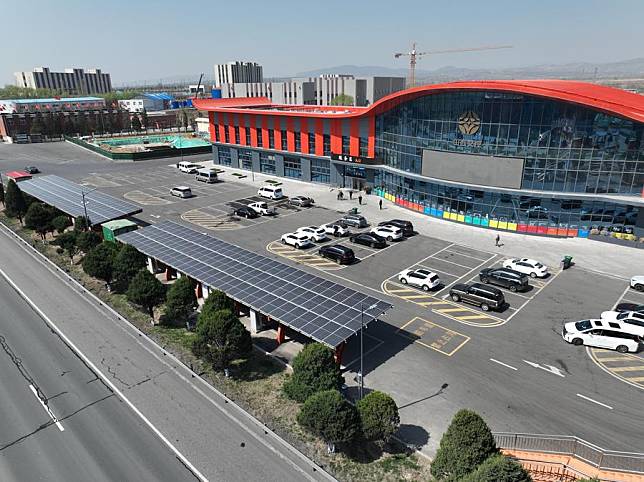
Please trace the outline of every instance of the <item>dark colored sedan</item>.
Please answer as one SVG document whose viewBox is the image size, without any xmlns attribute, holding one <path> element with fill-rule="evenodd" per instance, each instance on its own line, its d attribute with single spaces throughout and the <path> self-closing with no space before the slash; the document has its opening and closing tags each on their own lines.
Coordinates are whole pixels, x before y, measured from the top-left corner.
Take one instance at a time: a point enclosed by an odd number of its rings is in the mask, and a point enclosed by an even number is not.
<svg viewBox="0 0 644 482">
<path fill-rule="evenodd" d="M 637 312 L 644 313 L 644 304 L 628 303 L 621 303 L 616 306 L 615 310 L 618 311 L 622 312 L 631 311 Z"/>
<path fill-rule="evenodd" d="M 374 233 L 361 233 L 350 236 L 350 241 L 354 243 L 369 246 L 373 248 L 383 248 L 387 246 L 386 239 Z"/>
<path fill-rule="evenodd" d="M 405 237 L 414 236 L 414 231 L 413 224 L 409 221 L 397 219 L 392 220 L 379 223 L 379 226 L 383 226 L 387 225 L 394 226 L 401 229 Z"/>
<path fill-rule="evenodd" d="M 26 166 L 23 170 L 30 174 L 36 174 L 40 173 L 40 171 L 37 167 L 33 166 Z"/>
<path fill-rule="evenodd" d="M 323 257 L 334 261 L 339 264 L 350 264 L 354 262 L 356 258 L 353 250 L 349 248 L 342 245 L 331 245 L 329 246 L 324 246 L 319 249 L 318 254 Z"/>
<path fill-rule="evenodd" d="M 242 206 L 234 211 L 234 214 L 238 216 L 248 218 L 246 219 L 256 218 L 259 216 L 257 212 L 253 209 L 249 207 L 245 206 Z"/>
<path fill-rule="evenodd" d="M 309 207 L 313 205 L 314 204 L 314 200 L 312 198 L 304 196 L 296 196 L 290 198 L 289 202 L 291 205 L 295 205 L 301 207 Z"/>
</svg>

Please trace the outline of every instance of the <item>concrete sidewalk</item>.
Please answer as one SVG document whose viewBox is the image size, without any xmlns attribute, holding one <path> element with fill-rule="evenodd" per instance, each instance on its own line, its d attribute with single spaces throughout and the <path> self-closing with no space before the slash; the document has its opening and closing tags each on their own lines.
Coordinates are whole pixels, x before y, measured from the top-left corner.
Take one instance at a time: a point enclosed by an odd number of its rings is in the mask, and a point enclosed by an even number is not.
<svg viewBox="0 0 644 482">
<path fill-rule="evenodd" d="M 337 200 L 337 188 L 257 173 L 252 174 L 247 171 L 216 165 L 211 160 L 201 163 L 205 167 L 216 167 L 226 171 L 220 175 L 224 182 L 231 181 L 261 187 L 268 178 L 282 183 L 282 187 L 286 196 L 303 195 L 313 197 L 317 205 L 343 213 L 356 206 L 372 225 L 389 219 L 400 218 L 412 221 L 417 232 L 424 235 L 486 251 L 508 257 L 528 257 L 537 259 L 552 267 L 558 266 L 564 255 L 570 255 L 574 257 L 575 266 L 586 270 L 620 278 L 626 280 L 635 275 L 644 275 L 644 250 L 640 250 L 581 238 L 555 238 L 529 235 L 468 226 L 432 217 L 400 207 L 374 194 L 368 195 L 361 193 L 363 197 L 362 206 L 358 205 L 358 193 L 354 192 L 353 199 L 349 200 L 348 189 L 342 189 L 345 198 L 341 201 Z M 495 238 L 499 234 L 501 246 L 495 248 Z M 247 176 L 241 180 L 230 174 L 237 173 Z M 383 203 L 383 210 L 379 209 L 378 203 L 381 198 Z"/>
</svg>

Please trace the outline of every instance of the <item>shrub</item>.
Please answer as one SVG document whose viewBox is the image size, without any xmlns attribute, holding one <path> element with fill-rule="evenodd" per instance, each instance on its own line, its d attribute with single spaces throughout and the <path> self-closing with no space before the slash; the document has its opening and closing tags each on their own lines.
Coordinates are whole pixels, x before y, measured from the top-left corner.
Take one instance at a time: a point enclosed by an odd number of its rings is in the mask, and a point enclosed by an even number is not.
<svg viewBox="0 0 644 482">
<path fill-rule="evenodd" d="M 111 281 L 113 273 L 114 261 L 117 253 L 117 249 L 116 245 L 110 242 L 103 242 L 89 251 L 83 259 L 82 265 L 84 272 L 91 276 L 102 280 L 108 283 Z"/>
<path fill-rule="evenodd" d="M 134 247 L 125 243 L 118 252 L 114 260 L 113 275 L 113 287 L 116 292 L 123 293 L 127 290 L 133 277 L 142 269 L 146 267 L 147 257 L 141 253 Z M 89 233 L 82 233 L 81 236 Z"/>
<path fill-rule="evenodd" d="M 27 205 L 22 192 L 14 181 L 8 181 L 7 190 L 5 196 L 5 212 L 7 216 L 18 219 L 22 224 L 22 220 L 27 210 Z"/>
<path fill-rule="evenodd" d="M 289 398 L 299 402 L 303 402 L 312 395 L 318 392 L 328 390 L 338 390 L 344 381 L 339 367 L 335 361 L 333 351 L 329 348 L 319 343 L 313 343 L 304 347 L 300 353 L 294 358 L 293 365 L 293 375 L 284 383 L 284 392 Z"/>
<path fill-rule="evenodd" d="M 73 231 L 69 231 L 61 234 L 56 238 L 55 242 L 67 255 L 70 259 L 70 263 L 73 263 L 73 258 L 78 252 L 78 248 L 76 244 L 77 238 L 77 234 Z"/>
<path fill-rule="evenodd" d="M 51 230 L 52 214 L 52 210 L 44 204 L 39 202 L 35 202 L 30 205 L 26 212 L 24 220 L 27 228 L 32 229 L 40 235 L 43 240 L 45 241 L 46 233 Z"/>
<path fill-rule="evenodd" d="M 447 430 L 441 438 L 439 448 L 431 465 L 431 472 L 438 480 L 447 478 L 454 479 L 462 477 L 471 472 L 487 458 L 497 453 L 496 443 L 490 429 L 479 415 L 472 411 L 463 409 L 457 412 Z"/>
<path fill-rule="evenodd" d="M 326 390 L 316 393 L 307 399 L 297 417 L 298 423 L 308 431 L 322 438 L 329 446 L 332 452 L 335 444 L 345 444 L 354 440 L 360 431 L 359 417 L 356 408 L 343 398 L 337 390 Z"/>
<path fill-rule="evenodd" d="M 78 231 L 85 231 L 89 229 L 90 227 L 89 219 L 87 217 L 83 216 L 77 216 L 74 221 L 74 229 Z"/>
<path fill-rule="evenodd" d="M 72 224 L 68 216 L 66 215 L 60 215 L 53 218 L 51 223 L 53 228 L 57 231 L 58 234 L 62 234 L 66 229 L 68 227 Z"/>
<path fill-rule="evenodd" d="M 234 312 L 234 301 L 230 298 L 223 292 L 219 290 L 213 290 L 208 296 L 204 302 L 201 311 L 203 313 L 207 311 L 217 311 L 227 309 Z"/>
<path fill-rule="evenodd" d="M 196 338 L 193 345 L 193 352 L 198 356 L 203 357 L 217 369 L 227 369 L 231 361 L 249 353 L 252 348 L 252 342 L 250 334 L 246 328 L 230 310 L 204 311 L 199 316 L 196 333 Z"/>
<path fill-rule="evenodd" d="M 81 231 L 83 232 L 76 231 L 78 235 L 77 238 L 77 244 L 80 250 L 87 253 L 97 246 L 102 243 L 102 237 L 97 233 L 93 231 Z"/>
<path fill-rule="evenodd" d="M 140 269 L 132 279 L 126 293 L 127 299 L 132 302 L 141 306 L 146 309 L 151 317 L 153 317 L 153 310 L 155 306 L 159 305 L 165 300 L 166 290 L 165 286 L 152 274 L 146 269 Z"/>
<path fill-rule="evenodd" d="M 373 391 L 357 403 L 357 408 L 360 418 L 362 432 L 363 436 L 366 440 L 375 442 L 386 443 L 393 434 L 398 430 L 400 423 L 398 408 L 392 397 L 385 393 L 378 391 Z"/>
<path fill-rule="evenodd" d="M 185 325 L 196 307 L 197 307 L 197 299 L 194 286 L 190 279 L 184 276 L 174 282 L 170 287 L 167 294 L 164 319 L 166 324 L 177 325 Z"/>
<path fill-rule="evenodd" d="M 519 462 L 511 458 L 501 454 L 491 456 L 487 459 L 474 470 L 463 478 L 459 479 L 462 482 L 531 482 L 532 478 Z"/>
</svg>

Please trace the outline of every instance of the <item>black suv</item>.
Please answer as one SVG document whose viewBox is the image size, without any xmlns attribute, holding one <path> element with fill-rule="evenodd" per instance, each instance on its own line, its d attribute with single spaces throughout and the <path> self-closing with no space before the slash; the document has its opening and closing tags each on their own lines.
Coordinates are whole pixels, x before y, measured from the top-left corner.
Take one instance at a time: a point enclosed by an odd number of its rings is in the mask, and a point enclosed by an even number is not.
<svg viewBox="0 0 644 482">
<path fill-rule="evenodd" d="M 252 218 L 256 218 L 259 216 L 257 212 L 253 209 L 247 206 L 242 206 L 234 211 L 234 214 L 238 216 L 248 218 L 246 219 Z"/>
<path fill-rule="evenodd" d="M 318 254 L 323 257 L 334 261 L 339 264 L 350 264 L 354 262 L 356 258 L 353 250 L 349 248 L 342 245 L 328 245 L 320 248 Z"/>
<path fill-rule="evenodd" d="M 479 276 L 480 281 L 485 284 L 489 283 L 504 287 L 513 292 L 520 291 L 526 291 L 529 287 L 527 275 L 511 269 L 505 268 L 485 268 L 480 271 Z"/>
<path fill-rule="evenodd" d="M 500 310 L 505 304 L 505 300 L 502 292 L 498 289 L 490 286 L 486 286 L 478 283 L 474 283 L 470 285 L 458 283 L 454 285 L 450 290 L 451 299 L 456 302 L 461 301 L 473 304 L 478 306 L 484 311 L 491 309 Z"/>
<path fill-rule="evenodd" d="M 354 235 L 350 236 L 350 241 L 354 243 L 361 244 L 369 246 L 373 248 L 383 248 L 387 246 L 386 240 L 385 238 L 374 233 L 361 233 Z"/>
<path fill-rule="evenodd" d="M 405 237 L 409 237 L 414 235 L 414 231 L 413 224 L 409 221 L 397 219 L 393 219 L 393 220 L 382 222 L 377 225 L 384 226 L 388 225 L 397 227 L 401 229 Z"/>
</svg>

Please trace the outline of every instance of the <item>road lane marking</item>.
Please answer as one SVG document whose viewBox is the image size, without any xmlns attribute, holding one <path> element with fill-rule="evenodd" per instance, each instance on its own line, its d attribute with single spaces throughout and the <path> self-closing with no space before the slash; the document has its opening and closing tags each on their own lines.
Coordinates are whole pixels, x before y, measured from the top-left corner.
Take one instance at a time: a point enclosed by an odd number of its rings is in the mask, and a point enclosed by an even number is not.
<svg viewBox="0 0 644 482">
<path fill-rule="evenodd" d="M 644 371 L 644 365 L 640 366 L 632 366 L 614 367 L 609 368 L 614 372 L 619 372 L 640 371 Z"/>
<path fill-rule="evenodd" d="M 491 361 L 511 369 L 517 371 L 518 369 L 512 366 L 497 360 L 493 358 L 490 358 Z"/>
<path fill-rule="evenodd" d="M 612 410 L 613 410 L 613 407 L 598 401 L 591 398 L 578 393 L 576 395 L 581 398 L 591 402 Z"/>
<path fill-rule="evenodd" d="M 413 342 L 447 356 L 450 357 L 464 346 L 470 339 L 470 337 L 450 329 L 448 329 L 431 321 L 419 317 L 415 317 L 401 327 L 396 332 L 408 338 L 411 338 Z M 419 325 L 410 333 L 406 328 L 415 322 Z M 414 339 L 413 335 L 420 339 Z"/>
<path fill-rule="evenodd" d="M 527 364 L 536 368 L 538 368 L 556 375 L 561 377 L 565 377 L 565 376 L 560 369 L 551 365 L 544 364 L 544 365 L 526 360 L 522 360 Z"/>
<path fill-rule="evenodd" d="M 621 302 L 622 302 L 624 297 L 626 294 L 631 288 L 630 289 L 630 284 L 628 284 L 616 302 L 613 306 L 613 310 L 615 310 L 616 306 Z"/>
<path fill-rule="evenodd" d="M 624 354 L 618 355 L 611 351 L 587 347 L 586 352 L 596 366 L 597 365 L 603 371 L 625 383 L 640 389 L 644 389 L 644 376 L 628 376 L 627 372 L 644 371 L 644 357 L 637 356 L 632 354 Z M 623 365 L 615 365 L 613 364 L 621 362 Z M 613 363 L 609 366 L 607 362 Z"/>
<path fill-rule="evenodd" d="M 29 387 L 32 392 L 49 416 L 59 429 L 61 432 L 65 430 L 62 425 L 58 420 L 48 405 L 42 400 L 34 386 L 30 384 Z"/>
</svg>

